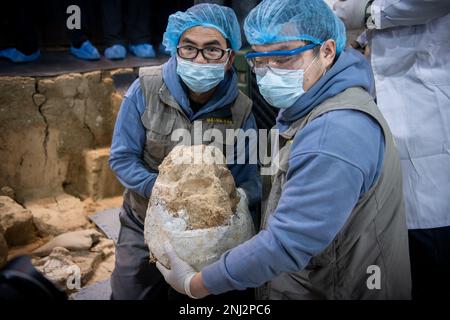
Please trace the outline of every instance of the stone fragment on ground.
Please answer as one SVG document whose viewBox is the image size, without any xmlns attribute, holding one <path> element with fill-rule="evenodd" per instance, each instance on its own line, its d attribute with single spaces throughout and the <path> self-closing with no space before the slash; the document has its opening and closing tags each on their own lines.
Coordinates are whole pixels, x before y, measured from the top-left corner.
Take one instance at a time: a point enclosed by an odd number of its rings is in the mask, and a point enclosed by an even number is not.
<svg viewBox="0 0 450 320">
<path fill-rule="evenodd" d="M 3 230 L 1 226 L 0 227 L 0 268 L 6 263 L 8 255 L 8 246 L 6 241 L 3 235 Z"/>
<path fill-rule="evenodd" d="M 26 209 L 9 197 L 5 196 L 0 196 L 0 224 L 4 232 L 3 234 L 5 239 L 9 246 L 25 245 L 33 241 L 36 237 L 36 230 L 30 210 Z"/>
<path fill-rule="evenodd" d="M 62 247 L 67 249 L 71 251 L 77 251 L 88 250 L 95 244 L 99 241 L 102 234 L 94 229 L 87 229 L 83 230 L 68 232 L 57 236 L 41 247 L 35 250 L 33 254 L 40 256 L 44 256 L 49 254 L 56 247 Z"/>
<path fill-rule="evenodd" d="M 90 224 L 88 220 L 81 200 L 75 197 L 66 194 L 62 194 L 56 197 L 40 199 L 38 200 L 25 203 L 25 205 L 32 213 L 34 222 L 41 236 L 55 236 L 70 231 L 89 228 Z"/>
<path fill-rule="evenodd" d="M 61 288 L 66 288 L 68 281 L 72 278 L 76 277 L 80 274 L 78 266 L 74 262 L 69 250 L 59 247 L 55 247 L 52 251 L 49 256 L 45 257 L 41 259 L 33 259 L 33 264 L 37 270 L 43 274 L 43 275 Z M 81 276 L 79 279 L 81 285 Z"/>
<path fill-rule="evenodd" d="M 15 200 L 15 190 L 8 186 L 4 186 L 0 188 L 0 196 L 6 196 L 14 200 Z"/>
<path fill-rule="evenodd" d="M 49 279 L 62 289 L 68 292 L 79 290 L 82 286 L 88 282 L 93 275 L 98 265 L 102 260 L 102 252 L 78 251 L 73 252 L 61 247 L 55 247 L 48 256 L 41 258 L 33 258 L 33 264 L 37 270 L 44 274 Z"/>
</svg>

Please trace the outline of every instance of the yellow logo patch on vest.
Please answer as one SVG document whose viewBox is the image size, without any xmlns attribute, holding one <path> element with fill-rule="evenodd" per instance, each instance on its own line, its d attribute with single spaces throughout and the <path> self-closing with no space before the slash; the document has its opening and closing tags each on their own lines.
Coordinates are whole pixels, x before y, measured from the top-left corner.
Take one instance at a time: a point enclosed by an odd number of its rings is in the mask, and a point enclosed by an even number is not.
<svg viewBox="0 0 450 320">
<path fill-rule="evenodd" d="M 208 123 L 214 123 L 229 124 L 233 124 L 233 122 L 232 118 L 220 118 L 210 117 L 212 118 L 207 118 L 206 121 Z"/>
</svg>

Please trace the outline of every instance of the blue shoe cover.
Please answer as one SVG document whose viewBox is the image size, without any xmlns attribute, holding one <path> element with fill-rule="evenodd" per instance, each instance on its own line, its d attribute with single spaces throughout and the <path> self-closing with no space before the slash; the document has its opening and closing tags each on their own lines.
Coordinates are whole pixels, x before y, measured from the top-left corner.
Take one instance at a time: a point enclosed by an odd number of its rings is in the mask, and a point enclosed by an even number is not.
<svg viewBox="0 0 450 320">
<path fill-rule="evenodd" d="M 80 48 L 71 47 L 70 50 L 71 53 L 78 58 L 84 60 L 96 60 L 100 59 L 100 55 L 98 51 L 92 44 L 89 40 L 86 40 L 81 46 Z"/>
<path fill-rule="evenodd" d="M 130 52 L 136 56 L 142 58 L 154 58 L 156 55 L 155 51 L 152 45 L 144 43 L 145 44 L 131 45 L 130 46 Z"/>
<path fill-rule="evenodd" d="M 104 53 L 106 58 L 112 60 L 124 59 L 126 57 L 127 51 L 126 53 L 126 49 L 124 46 L 117 44 L 107 48 Z"/>
<path fill-rule="evenodd" d="M 26 55 L 24 54 L 20 51 L 15 48 L 8 48 L 6 49 L 0 50 L 0 57 L 6 58 L 15 63 L 20 63 L 36 61 L 40 56 L 40 51 L 38 50 L 30 55 Z"/>
</svg>

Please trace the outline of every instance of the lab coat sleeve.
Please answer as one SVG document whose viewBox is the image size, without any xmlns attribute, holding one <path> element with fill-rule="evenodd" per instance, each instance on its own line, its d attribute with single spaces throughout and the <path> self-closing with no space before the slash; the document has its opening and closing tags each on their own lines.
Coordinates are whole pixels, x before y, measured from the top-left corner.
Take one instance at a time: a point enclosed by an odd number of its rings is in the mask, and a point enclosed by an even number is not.
<svg viewBox="0 0 450 320">
<path fill-rule="evenodd" d="M 411 26 L 425 24 L 433 20 L 444 16 L 450 13 L 450 1 L 446 0 L 430 0 L 426 1 L 422 0 L 375 0 L 372 5 L 371 9 L 371 13 L 375 23 L 376 29 L 383 29 L 401 26 Z"/>
</svg>

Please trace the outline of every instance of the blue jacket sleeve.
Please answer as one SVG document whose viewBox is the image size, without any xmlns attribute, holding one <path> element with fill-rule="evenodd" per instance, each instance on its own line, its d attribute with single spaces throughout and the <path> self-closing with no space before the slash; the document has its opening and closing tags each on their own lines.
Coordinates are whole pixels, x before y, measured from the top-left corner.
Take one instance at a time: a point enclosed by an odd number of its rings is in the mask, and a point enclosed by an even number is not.
<svg viewBox="0 0 450 320">
<path fill-rule="evenodd" d="M 218 294 L 235 289 L 241 290 L 248 287 L 257 287 L 282 273 L 299 271 L 307 265 L 312 257 L 322 252 L 332 241 L 344 225 L 358 200 L 375 181 L 381 167 L 384 154 L 384 139 L 381 129 L 370 117 L 350 111 L 338 111 L 333 116 L 331 112 L 317 119 L 307 126 L 295 137 L 291 150 L 287 180 L 277 207 L 269 219 L 267 228 L 262 230 L 250 240 L 228 251 L 216 262 L 204 268 L 202 274 L 205 285 L 211 293 Z M 348 123 L 354 124 L 349 128 Z"/>
<path fill-rule="evenodd" d="M 261 180 L 257 163 L 249 164 L 249 159 L 251 159 L 252 155 L 257 156 L 257 138 L 251 143 L 248 138 L 245 144 L 245 164 L 233 164 L 228 166 L 235 180 L 236 186 L 244 189 L 246 193 L 249 203 L 250 208 L 261 201 L 261 192 L 262 188 L 261 184 Z M 244 132 L 248 130 L 254 130 L 256 135 L 258 131 L 254 115 L 250 114 L 242 129 Z M 235 145 L 235 153 L 239 152 Z M 255 160 L 258 157 L 254 157 Z"/>
<path fill-rule="evenodd" d="M 143 160 L 143 152 L 145 144 L 145 129 L 141 120 L 141 116 L 145 109 L 145 103 L 139 83 L 137 79 L 130 87 L 124 98 L 117 118 L 113 135 L 109 161 L 110 166 L 116 175 L 118 179 L 126 188 L 136 192 L 144 197 L 149 197 L 158 173 L 151 171 Z"/>
</svg>

